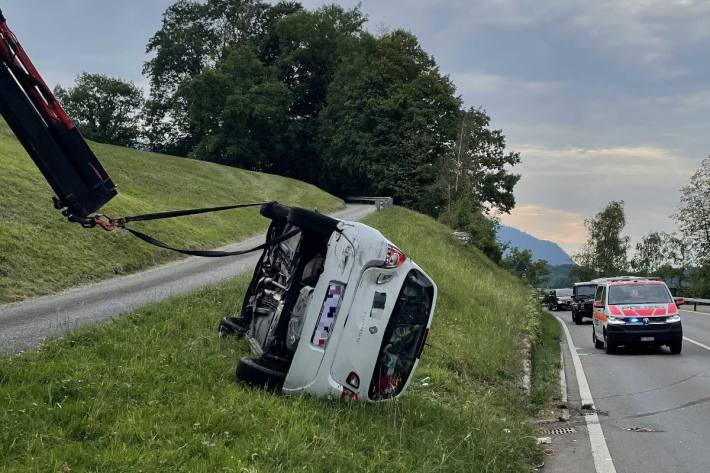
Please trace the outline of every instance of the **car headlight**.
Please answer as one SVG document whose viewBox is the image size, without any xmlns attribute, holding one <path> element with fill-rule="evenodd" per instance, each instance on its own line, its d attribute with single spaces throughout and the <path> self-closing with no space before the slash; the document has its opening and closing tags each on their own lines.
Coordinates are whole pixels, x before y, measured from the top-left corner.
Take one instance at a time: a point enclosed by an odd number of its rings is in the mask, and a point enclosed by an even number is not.
<svg viewBox="0 0 710 473">
<path fill-rule="evenodd" d="M 617 317 L 613 316 L 608 316 L 608 323 L 614 325 L 619 325 L 626 324 L 626 322 L 624 318 Z"/>
<path fill-rule="evenodd" d="M 672 315 L 668 317 L 667 316 L 666 322 L 669 323 L 677 323 L 681 321 L 680 316 L 676 314 L 677 315 Z"/>
</svg>

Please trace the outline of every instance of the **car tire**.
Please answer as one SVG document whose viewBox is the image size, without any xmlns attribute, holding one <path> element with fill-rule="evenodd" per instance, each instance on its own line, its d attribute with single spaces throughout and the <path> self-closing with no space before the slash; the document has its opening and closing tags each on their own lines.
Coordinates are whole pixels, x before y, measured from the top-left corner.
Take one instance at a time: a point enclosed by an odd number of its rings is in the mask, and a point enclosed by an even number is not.
<svg viewBox="0 0 710 473">
<path fill-rule="evenodd" d="M 680 340 L 669 344 L 669 348 L 671 353 L 676 355 L 681 353 L 682 349 L 682 340 Z"/>
<path fill-rule="evenodd" d="M 593 325 L 592 327 L 592 338 L 594 345 L 595 349 L 600 349 L 604 348 L 604 343 L 598 339 L 597 340 L 596 333 Z"/>
<path fill-rule="evenodd" d="M 577 325 L 581 325 L 582 323 L 581 317 L 580 317 L 578 313 L 574 312 L 572 312 L 572 318 L 575 324 Z"/>
<path fill-rule="evenodd" d="M 617 346 L 614 342 L 610 340 L 608 335 L 605 332 L 604 337 L 604 349 L 606 354 L 612 354 L 616 353 L 617 347 Z"/>
<path fill-rule="evenodd" d="M 274 392 L 280 390 L 283 386 L 287 373 L 273 366 L 270 366 L 266 361 L 261 358 L 249 358 L 245 357 L 240 359 L 236 368 L 236 376 L 237 380 L 252 386 Z"/>
</svg>

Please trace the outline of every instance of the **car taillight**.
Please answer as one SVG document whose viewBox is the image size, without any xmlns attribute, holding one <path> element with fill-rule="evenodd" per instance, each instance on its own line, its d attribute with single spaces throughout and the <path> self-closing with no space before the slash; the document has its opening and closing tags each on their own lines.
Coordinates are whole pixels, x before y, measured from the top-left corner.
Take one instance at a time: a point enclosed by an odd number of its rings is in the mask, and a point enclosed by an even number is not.
<svg viewBox="0 0 710 473">
<path fill-rule="evenodd" d="M 350 372 L 350 373 L 346 379 L 346 382 L 353 387 L 357 389 L 360 385 L 360 380 L 358 375 L 354 372 Z"/>
<path fill-rule="evenodd" d="M 406 259 L 406 255 L 399 249 L 391 245 L 388 245 L 387 253 L 384 264 L 382 266 L 383 268 L 392 269 L 396 268 L 400 266 L 404 263 Z"/>
<path fill-rule="evenodd" d="M 356 401 L 359 399 L 357 394 L 354 392 L 344 387 L 343 387 L 340 398 L 345 400 L 352 401 Z"/>
</svg>

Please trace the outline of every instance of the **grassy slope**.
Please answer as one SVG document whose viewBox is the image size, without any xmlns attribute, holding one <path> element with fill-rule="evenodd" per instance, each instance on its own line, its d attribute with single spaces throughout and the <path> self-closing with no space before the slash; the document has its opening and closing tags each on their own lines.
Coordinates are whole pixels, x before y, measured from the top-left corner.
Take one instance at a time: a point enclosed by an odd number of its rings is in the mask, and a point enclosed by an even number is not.
<svg viewBox="0 0 710 473">
<path fill-rule="evenodd" d="M 530 326 L 536 303 L 525 288 L 478 253 L 450 240 L 450 230 L 419 214 L 396 208 L 369 216 L 367 220 L 396 242 L 437 281 L 441 294 L 430 339 L 410 392 L 400 401 L 376 405 L 349 404 L 312 398 L 268 395 L 234 383 L 233 372 L 236 360 L 249 352 L 245 341 L 217 338 L 215 328 L 218 317 L 238 311 L 247 278 L 142 309 L 119 320 L 76 331 L 37 350 L 0 361 L 0 471 L 15 472 L 61 471 L 64 463 L 74 472 L 92 471 L 199 472 L 375 472 L 524 472 L 539 454 L 529 422 L 527 402 L 515 384 L 520 365 L 520 333 Z"/>
<path fill-rule="evenodd" d="M 550 314 L 542 310 L 537 340 L 533 347 L 533 361 L 532 384 L 531 400 L 534 406 L 541 408 L 548 402 L 559 399 L 560 391 L 560 379 L 559 375 L 560 365 L 560 345 L 562 330 L 559 322 Z"/>
<path fill-rule="evenodd" d="M 6 125 L 0 119 L 0 303 L 49 293 L 80 284 L 131 272 L 175 258 L 175 254 L 153 248 L 133 238 L 105 233 L 100 229 L 86 230 L 75 224 L 68 224 L 51 205 L 51 191 L 41 175 Z M 267 200 L 278 200 L 284 203 L 329 210 L 341 207 L 341 201 L 310 185 L 290 179 L 231 168 L 208 163 L 136 151 L 108 145 L 92 144 L 94 150 L 118 186 L 120 195 L 101 211 L 116 216 L 165 210 Z M 179 246 L 207 248 L 239 240 L 265 229 L 267 221 L 259 216 L 256 210 L 248 209 L 139 225 L 144 229 Z"/>
</svg>

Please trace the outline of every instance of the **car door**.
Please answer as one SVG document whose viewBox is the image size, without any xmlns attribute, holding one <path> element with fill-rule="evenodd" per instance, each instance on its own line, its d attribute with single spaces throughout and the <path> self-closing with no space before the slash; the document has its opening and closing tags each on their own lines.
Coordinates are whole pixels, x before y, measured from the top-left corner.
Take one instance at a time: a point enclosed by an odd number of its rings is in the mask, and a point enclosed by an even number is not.
<svg viewBox="0 0 710 473">
<path fill-rule="evenodd" d="M 597 337 L 601 339 L 603 336 L 603 322 L 602 322 L 604 315 L 603 308 L 597 307 L 598 303 L 604 304 L 605 286 L 600 285 L 596 289 L 593 306 L 593 329 L 597 335 Z"/>
</svg>

